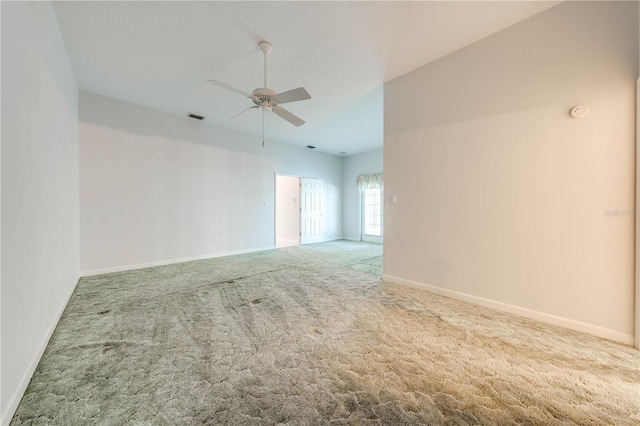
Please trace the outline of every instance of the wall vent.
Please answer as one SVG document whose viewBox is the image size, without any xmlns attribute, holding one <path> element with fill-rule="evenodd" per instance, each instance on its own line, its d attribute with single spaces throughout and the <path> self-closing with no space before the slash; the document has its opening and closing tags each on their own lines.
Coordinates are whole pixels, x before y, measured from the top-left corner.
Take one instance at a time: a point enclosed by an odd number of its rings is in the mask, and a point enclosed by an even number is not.
<svg viewBox="0 0 640 426">
<path fill-rule="evenodd" d="M 190 112 L 187 116 L 191 118 L 193 118 L 198 120 L 202 120 L 206 117 L 203 116 L 191 113 Z"/>
<path fill-rule="evenodd" d="M 307 145 L 306 148 L 311 149 L 315 149 L 316 147 L 311 145 Z"/>
</svg>

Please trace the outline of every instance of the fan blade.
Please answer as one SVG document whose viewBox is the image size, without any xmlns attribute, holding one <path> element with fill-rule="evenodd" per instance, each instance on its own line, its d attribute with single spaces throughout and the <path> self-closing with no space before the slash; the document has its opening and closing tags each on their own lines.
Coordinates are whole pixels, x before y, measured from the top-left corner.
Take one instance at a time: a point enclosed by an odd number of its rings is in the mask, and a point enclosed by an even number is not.
<svg viewBox="0 0 640 426">
<path fill-rule="evenodd" d="M 228 85 L 224 83 L 220 82 L 216 80 L 207 80 L 208 82 L 218 86 L 234 92 L 249 98 L 253 98 L 253 96 L 252 95 L 241 90 Z"/>
<path fill-rule="evenodd" d="M 280 105 L 284 103 L 293 102 L 310 99 L 311 97 L 307 91 L 302 87 L 274 95 Z"/>
<path fill-rule="evenodd" d="M 305 121 L 283 108 L 279 107 L 273 109 L 273 112 L 280 117 L 284 119 L 292 124 L 297 127 L 299 127 L 304 124 L 305 124 Z"/>
<path fill-rule="evenodd" d="M 231 117 L 230 118 L 229 120 L 233 119 L 237 117 L 247 111 L 251 109 L 255 109 L 260 108 L 257 106 L 252 106 Z"/>
</svg>

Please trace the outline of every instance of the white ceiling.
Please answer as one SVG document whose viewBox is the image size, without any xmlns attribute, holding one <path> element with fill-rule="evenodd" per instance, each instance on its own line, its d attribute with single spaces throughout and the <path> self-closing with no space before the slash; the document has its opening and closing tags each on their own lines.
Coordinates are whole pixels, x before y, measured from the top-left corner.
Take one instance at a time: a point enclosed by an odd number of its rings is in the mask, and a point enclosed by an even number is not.
<svg viewBox="0 0 640 426">
<path fill-rule="evenodd" d="M 183 116 L 190 112 L 206 116 L 206 122 L 258 135 L 263 131 L 260 112 L 252 110 L 230 121 L 231 116 L 252 105 L 251 100 L 207 83 L 206 79 L 215 79 L 249 92 L 262 85 L 262 53 L 256 44 L 263 39 L 272 42 L 273 50 L 268 57 L 268 86 L 277 92 L 304 86 L 312 96 L 311 100 L 288 104 L 286 108 L 308 122 L 299 129 L 269 112 L 266 119 L 266 137 L 301 146 L 314 145 L 320 151 L 334 154 L 362 152 L 381 147 L 383 135 L 383 105 L 382 84 L 473 42 L 559 3 L 542 1 L 456 2 L 155 2 L 55 2 L 54 7 L 80 89 Z"/>
</svg>

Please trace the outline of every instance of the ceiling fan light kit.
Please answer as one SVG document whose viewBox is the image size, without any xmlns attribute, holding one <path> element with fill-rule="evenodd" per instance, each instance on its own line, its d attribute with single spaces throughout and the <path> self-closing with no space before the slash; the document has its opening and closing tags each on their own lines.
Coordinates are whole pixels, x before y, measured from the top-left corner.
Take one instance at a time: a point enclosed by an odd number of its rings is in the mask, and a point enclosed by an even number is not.
<svg viewBox="0 0 640 426">
<path fill-rule="evenodd" d="M 263 119 L 262 146 L 264 146 L 264 111 L 270 111 L 297 127 L 305 124 L 305 121 L 280 106 L 280 104 L 295 102 L 312 98 L 308 92 L 302 87 L 279 93 L 267 88 L 267 55 L 272 49 L 272 45 L 266 41 L 262 41 L 258 44 L 264 55 L 264 87 L 254 89 L 251 94 L 223 83 L 216 80 L 206 80 L 209 82 L 225 89 L 239 94 L 252 100 L 255 105 L 250 107 L 231 117 L 232 119 L 251 109 L 261 109 L 263 113 Z"/>
</svg>

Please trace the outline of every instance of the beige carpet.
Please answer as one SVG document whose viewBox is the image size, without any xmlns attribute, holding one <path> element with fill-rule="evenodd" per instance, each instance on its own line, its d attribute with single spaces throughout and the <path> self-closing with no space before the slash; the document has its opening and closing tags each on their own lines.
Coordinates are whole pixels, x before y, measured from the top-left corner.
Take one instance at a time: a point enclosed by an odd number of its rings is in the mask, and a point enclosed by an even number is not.
<svg viewBox="0 0 640 426">
<path fill-rule="evenodd" d="M 382 281 L 382 246 L 339 241 L 92 277 L 81 280 L 15 415 L 12 425 L 266 425 L 279 424 L 302 425 L 344 424 L 361 425 L 517 425 L 640 425 L 640 351 L 626 346 Z"/>
</svg>

